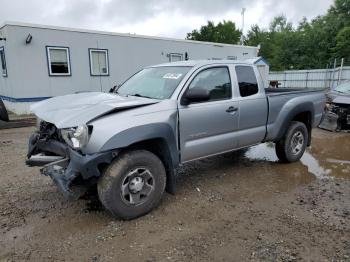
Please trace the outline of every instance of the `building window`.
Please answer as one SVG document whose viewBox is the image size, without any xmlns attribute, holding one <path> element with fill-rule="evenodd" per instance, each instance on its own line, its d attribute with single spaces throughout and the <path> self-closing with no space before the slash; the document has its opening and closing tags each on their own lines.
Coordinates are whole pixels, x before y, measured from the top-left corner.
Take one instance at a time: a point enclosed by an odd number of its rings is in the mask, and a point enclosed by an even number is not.
<svg viewBox="0 0 350 262">
<path fill-rule="evenodd" d="M 90 74 L 93 76 L 108 76 L 109 74 L 108 49 L 89 49 L 90 63 Z"/>
<path fill-rule="evenodd" d="M 179 53 L 170 53 L 169 56 L 169 61 L 172 62 L 182 61 L 183 59 L 183 55 Z"/>
<path fill-rule="evenodd" d="M 48 66 L 49 70 L 49 75 L 52 76 L 70 76 L 71 74 L 70 59 L 69 48 L 67 47 L 46 47 L 47 49 Z"/>
<path fill-rule="evenodd" d="M 227 59 L 230 60 L 237 60 L 237 56 L 227 56 Z"/>
<path fill-rule="evenodd" d="M 6 63 L 5 54 L 4 47 L 0 47 L 0 57 L 2 76 L 7 77 L 7 70 Z"/>
</svg>

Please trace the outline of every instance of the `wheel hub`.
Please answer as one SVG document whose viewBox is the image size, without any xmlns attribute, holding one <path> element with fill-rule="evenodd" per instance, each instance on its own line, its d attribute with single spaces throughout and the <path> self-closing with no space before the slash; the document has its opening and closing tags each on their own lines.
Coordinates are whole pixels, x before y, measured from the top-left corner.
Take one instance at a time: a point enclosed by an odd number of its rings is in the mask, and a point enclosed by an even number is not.
<svg viewBox="0 0 350 262">
<path fill-rule="evenodd" d="M 120 193 L 124 202 L 128 205 L 137 205 L 145 203 L 149 198 L 153 191 L 154 191 L 155 183 L 153 175 L 149 169 L 144 167 L 140 167 L 132 170 L 127 174 L 123 180 Z"/>
<path fill-rule="evenodd" d="M 144 185 L 144 181 L 143 181 L 142 177 L 138 176 L 133 178 L 132 178 L 129 184 L 129 188 L 130 192 L 135 194 L 136 193 L 140 192 L 142 189 Z"/>
<path fill-rule="evenodd" d="M 292 137 L 291 142 L 291 146 L 292 152 L 293 154 L 297 154 L 302 150 L 304 142 L 304 137 L 302 133 L 303 132 L 297 131 Z"/>
</svg>

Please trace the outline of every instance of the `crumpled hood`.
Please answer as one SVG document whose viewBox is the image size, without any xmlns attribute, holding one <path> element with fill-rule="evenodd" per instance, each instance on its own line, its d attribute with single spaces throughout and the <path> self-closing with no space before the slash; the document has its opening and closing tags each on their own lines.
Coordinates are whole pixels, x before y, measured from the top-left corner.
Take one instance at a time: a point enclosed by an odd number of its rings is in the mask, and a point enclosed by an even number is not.
<svg viewBox="0 0 350 262">
<path fill-rule="evenodd" d="M 56 127 L 61 128 L 65 128 L 74 127 L 79 125 L 88 123 L 90 121 L 110 112 L 128 108 L 132 108 L 156 103 L 160 101 L 158 100 L 138 97 L 131 96 L 127 97 L 119 96 L 115 94 L 96 92 L 88 92 L 84 93 L 74 94 L 56 97 L 33 104 L 30 109 L 36 116 L 45 121 L 55 124 Z"/>
<path fill-rule="evenodd" d="M 338 96 L 333 99 L 333 103 L 340 104 L 349 104 L 350 106 L 350 96 Z"/>
<path fill-rule="evenodd" d="M 331 92 L 327 93 L 328 102 L 340 103 L 349 104 L 350 102 L 350 93 L 345 94 L 334 91 L 329 91 Z"/>
</svg>

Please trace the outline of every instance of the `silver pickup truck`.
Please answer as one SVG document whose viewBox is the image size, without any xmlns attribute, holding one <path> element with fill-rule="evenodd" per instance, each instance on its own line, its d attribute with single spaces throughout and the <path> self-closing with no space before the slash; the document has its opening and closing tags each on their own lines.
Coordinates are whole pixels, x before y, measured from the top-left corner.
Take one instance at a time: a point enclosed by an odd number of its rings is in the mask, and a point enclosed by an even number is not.
<svg viewBox="0 0 350 262">
<path fill-rule="evenodd" d="M 284 162 L 298 161 L 311 141 L 311 130 L 321 122 L 325 104 L 325 92 L 315 90 L 265 89 L 264 84 L 256 67 L 246 61 L 229 61 L 188 61 L 171 63 L 147 67 L 134 75 L 112 93 L 88 92 L 51 98 L 32 106 L 32 110 L 39 119 L 38 130 L 30 137 L 27 164 L 31 166 L 43 166 L 40 172 L 51 177 L 68 198 L 77 199 L 89 188 L 96 185 L 99 197 L 103 205 L 115 216 L 125 219 L 130 219 L 146 214 L 158 205 L 165 190 L 174 194 L 177 167 L 184 163 L 269 141 L 275 142 L 277 157 Z"/>
</svg>

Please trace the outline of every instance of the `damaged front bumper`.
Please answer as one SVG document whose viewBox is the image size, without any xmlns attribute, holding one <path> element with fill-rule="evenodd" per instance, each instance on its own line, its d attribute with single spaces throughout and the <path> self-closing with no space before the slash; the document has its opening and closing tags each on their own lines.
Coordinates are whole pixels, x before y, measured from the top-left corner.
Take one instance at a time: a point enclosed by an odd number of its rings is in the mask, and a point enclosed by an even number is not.
<svg viewBox="0 0 350 262">
<path fill-rule="evenodd" d="M 101 175 L 100 170 L 102 164 L 109 164 L 118 152 L 114 151 L 102 152 L 89 155 L 78 152 L 61 142 L 53 140 L 41 141 L 35 134 L 30 138 L 29 145 L 28 159 L 25 163 L 29 166 L 42 166 L 41 173 L 52 178 L 66 198 L 74 200 L 83 195 L 90 186 L 96 183 L 98 177 Z M 33 154 L 34 151 L 38 154 Z"/>
<path fill-rule="evenodd" d="M 338 123 L 339 116 L 336 113 L 328 111 L 328 112 L 325 113 L 323 119 L 322 119 L 320 124 L 319 127 L 320 128 L 331 131 L 335 131 L 339 130 Z"/>
</svg>

